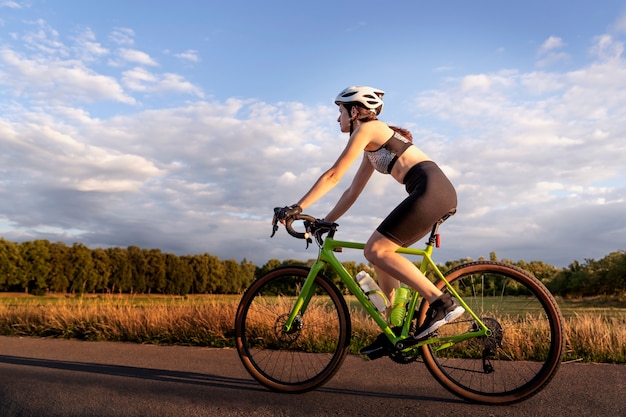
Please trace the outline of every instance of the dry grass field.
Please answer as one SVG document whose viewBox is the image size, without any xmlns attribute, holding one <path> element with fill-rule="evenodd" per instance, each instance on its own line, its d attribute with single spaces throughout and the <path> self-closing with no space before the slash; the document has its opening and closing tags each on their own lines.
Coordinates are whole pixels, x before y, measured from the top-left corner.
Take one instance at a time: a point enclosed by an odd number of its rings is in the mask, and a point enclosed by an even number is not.
<svg viewBox="0 0 626 417">
<path fill-rule="evenodd" d="M 232 336 L 235 313 L 240 296 L 234 295 L 205 295 L 178 297 L 170 296 L 125 295 L 49 296 L 37 297 L 24 294 L 5 294 L 0 294 L 0 334 L 26 336 L 71 338 L 98 341 L 105 340 L 141 343 L 191 345 L 221 347 L 234 345 Z M 626 363 L 626 307 L 619 302 L 608 305 L 601 300 L 577 302 L 559 300 L 565 317 L 567 340 L 566 361 Z M 360 345 L 378 334 L 377 326 L 353 305 L 351 311 L 354 335 Z M 353 352 L 359 351 L 354 345 Z"/>
</svg>

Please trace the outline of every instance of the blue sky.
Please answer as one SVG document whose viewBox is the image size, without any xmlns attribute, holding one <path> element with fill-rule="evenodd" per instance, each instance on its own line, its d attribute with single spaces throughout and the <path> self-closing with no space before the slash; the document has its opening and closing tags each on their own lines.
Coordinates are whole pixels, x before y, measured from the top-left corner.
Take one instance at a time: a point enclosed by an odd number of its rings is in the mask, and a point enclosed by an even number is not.
<svg viewBox="0 0 626 417">
<path fill-rule="evenodd" d="M 626 249 L 626 97 L 624 45 L 626 38 L 626 5 L 618 1 L 550 1 L 344 2 L 243 1 L 222 3 L 194 1 L 78 1 L 0 0 L 0 236 L 15 241 L 42 239 L 100 247 L 135 245 L 179 254 L 210 253 L 222 258 L 249 259 L 260 265 L 270 259 L 311 259 L 316 253 L 283 233 L 269 240 L 271 207 L 294 203 L 334 161 L 348 138 L 339 132 L 333 97 L 344 87 L 359 83 L 386 90 L 383 121 L 410 128 L 419 146 L 447 172 L 459 193 L 459 213 L 442 227 L 443 245 L 435 260 L 487 257 L 494 250 L 500 258 L 538 260 L 560 266 Z M 341 219 L 341 239 L 364 240 L 405 192 L 387 176 L 375 175 L 354 208 Z M 349 182 L 349 176 L 309 211 L 322 218 Z M 345 259 L 358 259 L 357 254 L 346 253 Z"/>
</svg>

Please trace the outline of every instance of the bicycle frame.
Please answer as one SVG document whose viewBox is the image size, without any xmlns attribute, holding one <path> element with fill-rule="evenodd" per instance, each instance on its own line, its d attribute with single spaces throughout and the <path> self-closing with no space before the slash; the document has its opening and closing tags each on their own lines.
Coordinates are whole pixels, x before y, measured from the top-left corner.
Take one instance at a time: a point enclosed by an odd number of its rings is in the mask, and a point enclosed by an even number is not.
<svg viewBox="0 0 626 417">
<path fill-rule="evenodd" d="M 314 284 L 315 278 L 326 265 L 330 265 L 337 273 L 349 290 L 357 299 L 394 345 L 403 340 L 408 338 L 411 322 L 420 296 L 417 291 L 412 290 L 412 297 L 408 304 L 407 317 L 402 326 L 400 335 L 396 335 L 386 320 L 374 306 L 355 280 L 336 257 L 333 252 L 341 252 L 343 248 L 361 250 L 365 249 L 365 243 L 342 241 L 327 236 L 319 250 L 318 258 L 311 268 L 294 306 L 284 326 L 284 331 L 289 332 L 296 317 L 304 313 L 315 291 Z M 432 260 L 433 244 L 429 241 L 424 249 L 399 247 L 397 253 L 419 257 L 422 259 L 420 270 L 425 276 L 430 266 L 436 276 L 444 283 L 451 295 L 455 297 L 477 324 L 478 330 L 453 336 L 435 337 L 408 344 L 408 347 L 401 350 L 414 349 L 426 344 L 441 343 L 436 350 L 444 349 L 464 340 L 475 337 L 488 336 L 491 332 L 488 328 L 452 287 Z"/>
</svg>

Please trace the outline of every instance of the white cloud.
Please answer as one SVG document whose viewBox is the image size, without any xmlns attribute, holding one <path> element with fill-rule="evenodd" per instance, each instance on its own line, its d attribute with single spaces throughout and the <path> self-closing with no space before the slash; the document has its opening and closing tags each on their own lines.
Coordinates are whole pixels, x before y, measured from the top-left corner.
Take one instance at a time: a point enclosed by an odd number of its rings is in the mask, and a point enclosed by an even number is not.
<svg viewBox="0 0 626 417">
<path fill-rule="evenodd" d="M 187 81 L 181 76 L 172 73 L 156 74 L 150 72 L 143 68 L 137 67 L 123 73 L 123 82 L 126 87 L 133 91 L 145 93 L 169 93 L 191 94 L 199 97 L 203 97 L 203 93 L 200 88 Z"/>
<path fill-rule="evenodd" d="M 178 58 L 192 62 L 199 62 L 200 60 L 198 53 L 196 50 L 188 50 L 182 53 L 174 54 L 174 56 L 178 57 Z"/>
<path fill-rule="evenodd" d="M 556 63 L 568 61 L 570 57 L 568 53 L 557 51 L 557 50 L 565 46 L 565 42 L 559 37 L 551 36 L 547 39 L 546 39 L 540 47 L 537 54 L 539 58 L 536 64 L 539 67 L 545 67 L 556 64 Z"/>
<path fill-rule="evenodd" d="M 83 138 L 72 136 L 78 133 L 75 128 L 61 125 L 48 115 L 32 113 L 28 121 L 16 122 L 3 121 L 0 125 L 0 131 L 4 138 L 0 145 L 6 151 L 10 151 L 10 156 L 6 155 L 1 158 L 3 167 L 11 169 L 8 173 L 8 185 L 18 179 L 24 188 L 43 186 L 52 189 L 71 189 L 81 191 L 97 191 L 111 193 L 137 191 L 144 181 L 159 176 L 164 172 L 144 157 L 89 144 Z"/>
<path fill-rule="evenodd" d="M 138 50 L 122 48 L 117 52 L 122 60 L 128 62 L 133 63 L 150 66 L 158 66 L 158 63 L 146 53 Z"/>
<path fill-rule="evenodd" d="M 257 101 L 230 100 L 222 102 L 199 101 L 186 106 L 147 111 L 104 119 L 95 119 L 79 109 L 57 107 L 20 122 L 0 122 L 1 166 L 12 176 L 0 179 L 0 199 L 11 193 L 14 208 L 3 208 L 3 214 L 14 223 L 14 230 L 27 230 L 55 219 L 51 226 L 84 230 L 79 239 L 87 244 L 134 244 L 182 253 L 205 251 L 224 257 L 228 246 L 258 263 L 275 256 L 283 259 L 302 256 L 293 241 L 281 233 L 268 246 L 269 214 L 275 205 L 292 203 L 333 162 L 346 139 L 336 131 L 335 108 L 310 108 L 298 103 L 269 104 Z M 595 84 L 595 71 L 617 71 L 605 65 L 581 68 L 576 75 L 535 73 L 530 80 L 526 73 L 506 72 L 485 75 L 491 82 L 491 96 L 479 90 L 464 90 L 461 78 L 445 90 L 420 96 L 421 112 L 429 109 L 463 127 L 459 136 L 430 140 L 443 132 L 420 132 L 420 145 L 450 173 L 459 193 L 459 213 L 442 228 L 450 255 L 480 256 L 497 247 L 500 257 L 516 251 L 514 245 L 533 245 L 539 249 L 550 243 L 556 224 L 568 231 L 575 224 L 580 236 L 589 232 L 584 221 L 591 199 L 606 209 L 608 218 L 624 196 L 624 185 L 610 186 L 603 184 L 623 177 L 626 151 L 621 132 L 614 129 L 624 117 L 626 98 L 609 85 Z M 388 177 L 378 176 L 368 186 L 363 197 L 340 222 L 353 239 L 364 240 L 392 205 L 403 198 L 402 187 L 393 186 Z M 585 100 L 594 95 L 613 96 L 603 119 L 590 119 L 575 126 L 567 115 Z M 560 87 L 544 99 L 517 102 L 515 98 L 533 82 L 544 83 L 541 77 L 558 78 Z M 346 185 L 343 181 L 328 197 L 311 208 L 313 214 L 324 215 Z M 147 85 L 158 83 L 161 77 L 137 70 L 136 76 Z M 570 94 L 586 82 L 590 84 L 577 95 Z M 567 252 L 559 263 L 573 260 Z M 32 126 L 53 126 L 45 132 Z M 612 161 L 598 157 L 608 151 Z M 29 198 L 36 193 L 48 201 Z M 595 167 L 595 160 L 603 160 L 602 167 Z M 16 138 L 33 138 L 29 144 Z M 562 219 L 553 217 L 567 209 Z M 577 234 L 565 237 L 574 242 Z M 259 251 L 257 244 L 271 252 Z M 158 238 L 167 234 L 167 243 Z"/>
<path fill-rule="evenodd" d="M 114 78 L 99 74 L 84 66 L 82 62 L 75 60 L 46 59 L 38 57 L 29 58 L 9 49 L 0 49 L 0 60 L 4 65 L 4 69 L 0 69 L 0 84 L 7 85 L 13 96 L 28 97 L 37 100 L 48 100 L 54 102 L 61 100 L 74 100 L 86 102 L 91 102 L 99 100 L 111 100 L 129 104 L 135 103 L 135 99 L 125 94 L 118 82 Z"/>
<path fill-rule="evenodd" d="M 177 74 L 170 73 L 163 74 L 160 82 L 155 91 L 164 92 L 173 92 L 185 94 L 191 94 L 199 97 L 205 96 L 200 88 L 187 81 L 181 76 Z"/>
<path fill-rule="evenodd" d="M 461 89 L 464 91 L 473 90 L 471 89 L 489 90 L 491 83 L 489 77 L 484 74 L 480 74 L 476 75 L 469 75 L 464 77 L 461 84 Z"/>
<path fill-rule="evenodd" d="M 31 26 L 35 26 L 35 31 L 26 32 L 20 39 L 24 42 L 24 46 L 35 53 L 40 53 L 51 56 L 66 57 L 69 55 L 69 51 L 63 43 L 60 38 L 59 32 L 42 19 L 38 19 L 35 21 L 30 23 Z"/>
<path fill-rule="evenodd" d="M 9 0 L 4 0 L 0 2 L 0 8 L 5 7 L 9 8 L 18 9 L 22 8 L 22 7 L 18 2 Z"/>
<path fill-rule="evenodd" d="M 109 39 L 113 42 L 119 45 L 134 45 L 134 38 L 135 34 L 133 30 L 129 28 L 115 28 L 111 34 L 109 35 Z"/>
<path fill-rule="evenodd" d="M 76 44 L 75 49 L 75 55 L 81 59 L 82 61 L 91 62 L 109 54 L 111 52 L 99 42 L 97 41 L 94 33 L 91 29 L 87 28 L 75 39 Z"/>
<path fill-rule="evenodd" d="M 539 247 L 553 241 L 542 237 L 551 233 L 561 234 L 559 226 L 571 231 L 570 239 L 584 241 L 586 236 L 600 231 L 592 229 L 598 225 L 588 219 L 589 204 L 605 209 L 609 219 L 626 206 L 626 191 L 626 94 L 622 80 L 626 79 L 626 64 L 613 39 L 599 36 L 595 45 L 600 60 L 569 72 L 535 72 L 531 73 L 501 72 L 460 78 L 443 90 L 426 92 L 417 101 L 420 116 L 434 115 L 459 129 L 450 130 L 452 144 L 440 153 L 445 163 L 460 171 L 453 179 L 459 190 L 459 213 L 453 221 L 460 222 L 464 231 L 454 231 L 453 241 L 472 239 L 469 226 L 486 227 L 498 224 L 506 233 L 492 242 L 497 246 L 505 247 L 535 240 Z M 622 243 L 614 239 L 612 251 L 618 249 Z M 563 215 L 558 224 L 552 223 L 559 212 Z M 430 146 L 426 137 L 424 147 L 429 151 Z"/>
<path fill-rule="evenodd" d="M 157 77 L 145 69 L 138 67 L 124 72 L 123 75 L 123 81 L 126 87 L 134 91 L 147 91 L 148 89 L 147 85 L 151 85 L 157 81 Z"/>
<path fill-rule="evenodd" d="M 565 44 L 561 38 L 553 36 L 550 36 L 549 38 L 544 41 L 539 50 L 540 53 L 544 53 L 551 50 L 563 47 Z"/>
<path fill-rule="evenodd" d="M 603 60 L 618 58 L 622 57 L 624 50 L 624 46 L 623 42 L 615 41 L 612 36 L 605 34 L 606 35 L 599 36 L 595 38 L 595 42 L 591 49 L 591 53 L 599 58 Z"/>
</svg>

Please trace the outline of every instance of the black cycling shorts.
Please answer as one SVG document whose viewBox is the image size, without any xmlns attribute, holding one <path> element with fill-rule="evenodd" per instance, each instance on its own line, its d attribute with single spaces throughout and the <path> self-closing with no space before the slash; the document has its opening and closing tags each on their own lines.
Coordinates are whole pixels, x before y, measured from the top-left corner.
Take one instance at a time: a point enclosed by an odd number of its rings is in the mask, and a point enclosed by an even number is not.
<svg viewBox="0 0 626 417">
<path fill-rule="evenodd" d="M 457 197 L 455 189 L 449 180 L 434 161 L 424 161 L 412 167 L 407 173 L 404 179 L 404 183 L 409 196 L 398 205 L 383 221 L 376 230 L 380 233 L 400 246 L 408 247 L 431 231 L 434 224 L 449 212 L 457 207 Z"/>
</svg>

